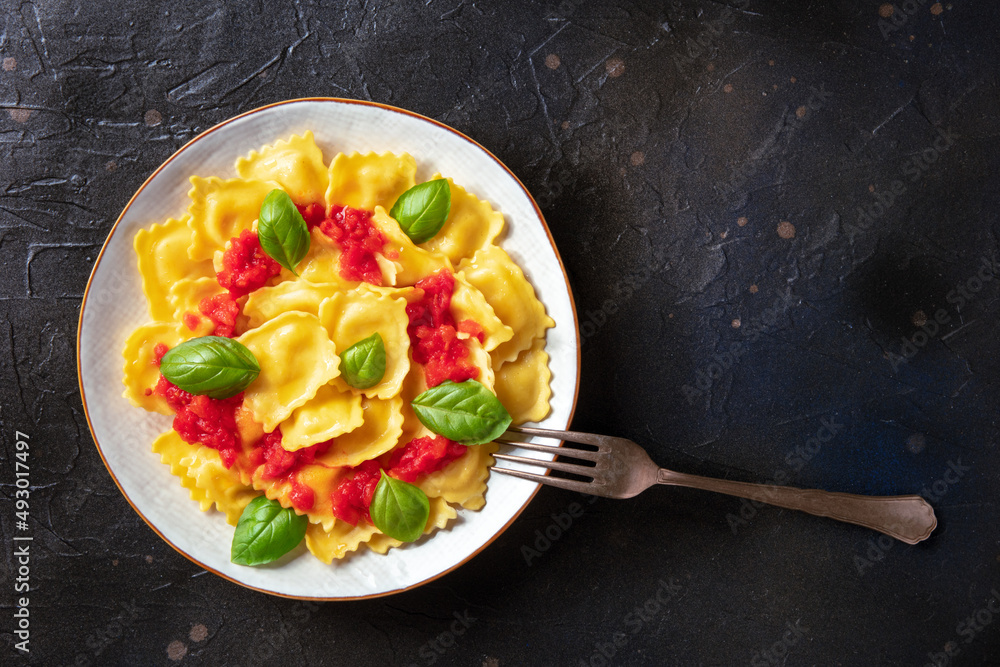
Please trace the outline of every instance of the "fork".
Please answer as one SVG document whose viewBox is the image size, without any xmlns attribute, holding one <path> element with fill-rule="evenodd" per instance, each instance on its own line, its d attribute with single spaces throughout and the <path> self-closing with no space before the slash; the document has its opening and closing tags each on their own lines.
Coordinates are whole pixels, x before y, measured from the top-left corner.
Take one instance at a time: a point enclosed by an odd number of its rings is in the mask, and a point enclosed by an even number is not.
<svg viewBox="0 0 1000 667">
<path fill-rule="evenodd" d="M 915 544 L 928 538 L 938 524 L 933 509 L 920 495 L 886 496 L 868 496 L 717 479 L 676 472 L 657 466 L 642 447 L 628 439 L 580 432 L 552 430 L 529 427 L 511 427 L 496 440 L 503 443 L 564 458 L 574 458 L 590 462 L 594 465 L 544 460 L 503 453 L 493 454 L 497 459 L 536 466 L 589 478 L 585 481 L 532 473 L 510 468 L 493 467 L 492 471 L 589 495 L 620 499 L 630 498 L 656 484 L 674 485 L 711 491 L 859 525 L 878 531 L 909 544 Z M 522 436 L 534 436 L 593 446 L 594 450 L 524 441 Z"/>
</svg>

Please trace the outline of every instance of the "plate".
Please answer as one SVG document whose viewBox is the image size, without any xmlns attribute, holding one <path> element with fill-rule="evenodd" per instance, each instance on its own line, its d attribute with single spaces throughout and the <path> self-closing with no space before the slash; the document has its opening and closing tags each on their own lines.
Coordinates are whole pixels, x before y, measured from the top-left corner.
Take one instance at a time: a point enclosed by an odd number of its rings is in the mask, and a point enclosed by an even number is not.
<svg viewBox="0 0 1000 667">
<path fill-rule="evenodd" d="M 256 109 L 224 122 L 199 135 L 162 164 L 137 191 L 117 220 L 98 258 L 83 298 L 78 332 L 77 353 L 81 393 L 88 422 L 102 459 L 127 500 L 156 533 L 182 554 L 207 570 L 252 589 L 282 596 L 326 600 L 374 597 L 404 591 L 432 580 L 463 564 L 501 534 L 528 504 L 539 485 L 502 475 L 491 475 L 484 508 L 477 512 L 462 510 L 450 527 L 380 556 L 364 547 L 328 567 L 301 547 L 272 566 L 250 568 L 228 562 L 233 529 L 218 511 L 202 512 L 150 447 L 155 437 L 170 427 L 170 418 L 133 407 L 122 395 L 122 345 L 132 329 L 150 320 L 131 243 L 137 230 L 186 212 L 190 175 L 235 177 L 235 159 L 274 141 L 311 130 L 327 161 L 338 152 L 408 152 L 416 158 L 418 183 L 439 171 L 504 213 L 508 228 L 501 245 L 523 269 L 557 326 L 548 331 L 547 345 L 552 373 L 552 411 L 541 426 L 565 430 L 571 420 L 578 392 L 580 347 L 575 309 L 565 270 L 540 211 L 523 185 L 496 157 L 466 136 L 438 122 L 401 109 L 353 100 L 321 98 L 288 101 Z"/>
</svg>

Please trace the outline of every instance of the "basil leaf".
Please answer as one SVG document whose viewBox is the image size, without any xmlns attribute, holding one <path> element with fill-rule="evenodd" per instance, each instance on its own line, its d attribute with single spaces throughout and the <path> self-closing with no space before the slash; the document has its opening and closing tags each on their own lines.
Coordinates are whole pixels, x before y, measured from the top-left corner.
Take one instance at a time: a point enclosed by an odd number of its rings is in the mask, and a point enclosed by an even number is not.
<svg viewBox="0 0 1000 667">
<path fill-rule="evenodd" d="M 400 195 L 390 211 L 390 216 L 394 218 L 410 239 L 417 244 L 422 243 L 432 238 L 443 226 L 450 212 L 451 197 L 449 183 L 443 179 L 437 179 L 414 186 Z"/>
<path fill-rule="evenodd" d="M 279 503 L 264 496 L 259 496 L 248 504 L 242 513 L 237 525 L 231 548 L 231 562 L 242 565 L 254 566 L 269 563 L 279 558 L 297 546 L 302 540 L 305 534 L 308 522 L 307 517 L 298 515 L 291 509 L 282 507 Z"/>
<path fill-rule="evenodd" d="M 310 245 L 310 237 L 307 225 L 287 193 L 275 188 L 265 198 L 262 204 L 258 220 L 258 235 L 262 249 L 268 255 L 297 276 L 294 268 L 308 252 Z"/>
<path fill-rule="evenodd" d="M 429 500 L 425 493 L 418 487 L 389 476 L 382 470 L 382 476 L 375 490 L 369 509 L 372 520 L 375 526 L 386 535 L 404 542 L 416 541 L 423 533 L 429 516 Z"/>
<path fill-rule="evenodd" d="M 377 331 L 370 336 L 354 344 L 342 353 L 340 367 L 345 382 L 352 387 L 359 389 L 367 389 L 379 383 L 383 378 L 386 367 L 386 354 L 383 339 Z"/>
<path fill-rule="evenodd" d="M 232 339 L 218 336 L 206 336 L 189 340 L 174 347 L 161 358 L 160 372 L 164 377 L 179 388 L 192 394 L 209 396 L 214 399 L 222 399 L 232 397 L 247 388 L 259 375 L 260 367 L 252 352 L 240 343 Z"/>
<path fill-rule="evenodd" d="M 493 440 L 504 432 L 513 420 L 508 412 L 493 393 L 482 384 L 474 380 L 467 380 L 461 383 L 446 381 L 422 393 L 413 400 L 411 405 L 419 420 L 432 431 L 460 443 L 468 445 L 484 444 Z"/>
</svg>

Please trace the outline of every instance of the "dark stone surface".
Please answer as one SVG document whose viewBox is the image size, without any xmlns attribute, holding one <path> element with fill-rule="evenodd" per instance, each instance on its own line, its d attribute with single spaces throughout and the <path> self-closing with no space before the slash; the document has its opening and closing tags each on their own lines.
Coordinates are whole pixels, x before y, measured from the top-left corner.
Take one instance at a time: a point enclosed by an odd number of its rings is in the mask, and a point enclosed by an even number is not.
<svg viewBox="0 0 1000 667">
<path fill-rule="evenodd" d="M 2 412 L 3 664 L 63 665 L 454 664 L 459 665 L 602 664 L 601 649 L 620 665 L 922 665 L 949 649 L 948 665 L 1000 664 L 1000 616 L 987 610 L 1000 585 L 997 308 L 1000 280 L 975 281 L 981 258 L 996 259 L 1000 198 L 998 6 L 992 0 L 896 3 L 893 20 L 880 21 L 878 1 L 602 3 L 371 2 L 347 8 L 291 3 L 25 2 L 2 0 L 0 7 L 0 355 Z M 479 557 L 438 581 L 397 597 L 352 603 L 313 605 L 257 594 L 205 573 L 159 539 L 124 501 L 98 456 L 84 420 L 74 369 L 75 323 L 88 272 L 115 218 L 143 179 L 185 142 L 220 121 L 268 102 L 315 95 L 369 99 L 422 113 L 467 133 L 501 158 L 540 200 L 569 272 L 584 328 L 583 375 L 575 427 L 635 438 L 663 465 L 706 475 L 871 494 L 930 493 L 941 523 L 930 541 L 915 547 L 878 541 L 874 532 L 787 511 L 743 508 L 738 500 L 686 490 L 656 488 L 631 501 L 597 501 L 529 565 L 523 553 L 579 496 L 544 488 L 517 522 Z M 15 432 L 31 436 L 30 656 L 13 650 Z M 826 420 L 843 426 L 807 460 L 798 454 Z M 940 309 L 948 320 L 926 339 L 914 323 Z M 455 613 L 476 618 L 452 646 L 447 635 Z M 895 190 L 893 201 L 868 221 L 858 216 Z M 900 362 L 904 337 L 916 340 L 912 358 Z"/>
</svg>

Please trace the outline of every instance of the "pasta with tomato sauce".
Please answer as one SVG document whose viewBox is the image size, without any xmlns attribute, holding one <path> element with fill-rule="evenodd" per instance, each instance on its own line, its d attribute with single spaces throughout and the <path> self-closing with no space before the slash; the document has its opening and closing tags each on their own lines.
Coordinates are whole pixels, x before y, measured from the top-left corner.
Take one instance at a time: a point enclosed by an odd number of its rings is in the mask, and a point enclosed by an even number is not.
<svg viewBox="0 0 1000 667">
<path fill-rule="evenodd" d="M 431 501 L 425 534 L 447 526 L 460 509 L 482 508 L 496 444 L 465 446 L 429 431 L 415 415 L 410 402 L 422 392 L 445 381 L 477 380 L 498 396 L 516 423 L 541 420 L 549 412 L 550 387 L 545 331 L 554 325 L 521 269 L 497 243 L 504 228 L 504 216 L 448 178 L 452 207 L 435 237 L 416 245 L 389 213 L 398 197 L 416 184 L 416 161 L 409 154 L 339 153 L 327 164 L 310 131 L 256 150 L 236 162 L 237 178 L 193 177 L 187 214 L 140 230 L 133 241 L 151 320 L 132 332 L 124 346 L 124 396 L 137 407 L 173 417 L 172 428 L 157 438 L 152 447 L 204 511 L 219 510 L 234 526 L 248 502 L 262 494 L 308 518 L 305 541 L 314 556 L 329 564 L 364 545 L 379 554 L 401 543 L 375 528 L 368 509 L 382 470 L 423 490 Z M 163 355 L 182 342 L 208 335 L 233 338 L 251 351 L 261 367 L 259 377 L 242 392 L 226 400 L 193 395 L 170 383 L 158 370 Z M 263 251 L 257 230 L 262 201 L 275 188 L 287 193 L 309 228 L 309 250 L 292 273 Z M 376 332 L 384 342 L 387 366 L 381 381 L 359 390 L 342 378 L 340 355 L 353 343 Z"/>
</svg>

